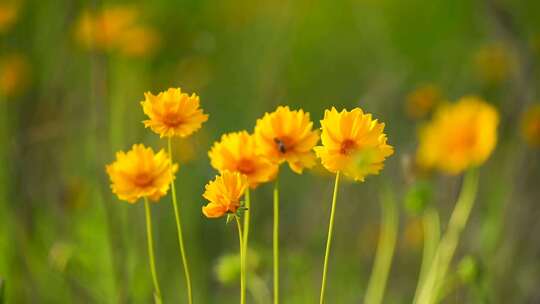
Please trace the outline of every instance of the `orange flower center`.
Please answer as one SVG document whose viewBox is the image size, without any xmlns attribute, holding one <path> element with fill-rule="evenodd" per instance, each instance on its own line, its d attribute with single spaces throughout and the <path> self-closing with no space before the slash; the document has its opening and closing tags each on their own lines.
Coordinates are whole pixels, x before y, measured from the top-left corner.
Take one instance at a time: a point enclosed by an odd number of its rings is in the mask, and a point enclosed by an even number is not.
<svg viewBox="0 0 540 304">
<path fill-rule="evenodd" d="M 340 153 L 345 155 L 350 154 L 350 152 L 356 149 L 357 147 L 357 145 L 355 141 L 348 139 L 346 140 L 344 140 L 341 144 Z"/>
<path fill-rule="evenodd" d="M 252 161 L 246 159 L 242 159 L 238 162 L 237 166 L 237 170 L 246 175 L 252 174 L 255 170 L 255 167 Z"/>
<path fill-rule="evenodd" d="M 471 148 L 475 145 L 477 140 L 476 138 L 476 134 L 467 130 L 457 130 L 457 131 L 454 136 L 449 142 L 450 143 L 449 147 L 449 151 L 452 152 L 461 151 L 465 151 Z"/>
<path fill-rule="evenodd" d="M 178 113 L 174 113 L 168 112 L 163 116 L 163 120 L 165 124 L 171 127 L 176 127 L 181 124 L 183 123 L 182 117 Z"/>
<path fill-rule="evenodd" d="M 279 138 L 274 138 L 274 142 L 275 142 L 278 149 L 281 154 L 285 154 L 286 153 L 292 148 L 293 144 L 291 139 L 287 137 L 283 137 Z"/>
<path fill-rule="evenodd" d="M 147 187 L 153 184 L 153 177 L 149 174 L 145 172 L 142 173 L 139 173 L 135 176 L 134 181 L 135 185 L 139 187 Z"/>
</svg>

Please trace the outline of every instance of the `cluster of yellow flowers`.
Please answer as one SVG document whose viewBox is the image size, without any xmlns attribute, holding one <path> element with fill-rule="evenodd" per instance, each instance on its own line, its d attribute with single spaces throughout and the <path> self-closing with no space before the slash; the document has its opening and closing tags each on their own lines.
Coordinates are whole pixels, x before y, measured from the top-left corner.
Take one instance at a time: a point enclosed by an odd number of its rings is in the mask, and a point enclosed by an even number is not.
<svg viewBox="0 0 540 304">
<path fill-rule="evenodd" d="M 319 158 L 323 167 L 337 176 L 333 199 L 321 290 L 321 304 L 324 298 L 325 282 L 339 178 L 340 174 L 362 183 L 367 176 L 378 174 L 384 166 L 384 161 L 394 153 L 394 148 L 387 143 L 387 136 L 384 132 L 385 125 L 359 108 L 338 110 L 333 107 L 325 111 L 321 124 L 321 131 L 315 129 L 309 113 L 300 110 L 292 110 L 287 106 L 279 106 L 276 110 L 257 120 L 252 133 L 244 130 L 222 135 L 219 141 L 215 142 L 208 153 L 212 167 L 218 171 L 218 175 L 206 185 L 203 196 L 208 202 L 201 210 L 207 218 L 218 218 L 226 215 L 230 218 L 235 218 L 238 225 L 242 274 L 242 291 L 245 285 L 244 280 L 245 258 L 249 225 L 249 190 L 257 188 L 261 184 L 276 180 L 274 196 L 274 298 L 278 298 L 277 210 L 277 178 L 281 164 L 287 163 L 293 172 L 300 174 L 306 169 L 312 168 Z M 148 119 L 143 121 L 144 125 L 160 136 L 168 138 L 168 152 L 162 150 L 157 153 L 141 144 L 134 145 L 129 152 L 117 152 L 116 161 L 106 167 L 111 180 L 112 191 L 122 200 L 133 203 L 142 198 L 146 201 L 148 222 L 149 218 L 148 200 L 157 201 L 171 189 L 177 223 L 179 242 L 185 271 L 189 298 L 191 304 L 191 287 L 187 260 L 185 255 L 174 181 L 179 165 L 173 163 L 171 152 L 171 139 L 175 137 L 185 138 L 197 131 L 208 118 L 201 108 L 199 97 L 195 94 L 189 95 L 176 88 L 172 88 L 158 94 L 145 93 L 141 106 Z M 496 145 L 497 137 L 498 114 L 494 107 L 478 97 L 465 97 L 454 103 L 440 105 L 432 119 L 421 129 L 417 160 L 421 166 L 437 169 L 450 174 L 456 174 L 480 165 L 489 157 Z M 156 296 L 161 297 L 153 263 L 153 248 L 149 242 L 150 256 Z M 245 211 L 244 230 L 238 219 Z M 426 88 L 428 95 L 436 95 L 433 88 Z M 322 145 L 317 146 L 320 137 Z M 245 206 L 242 201 L 245 196 Z"/>
<path fill-rule="evenodd" d="M 95 12 L 87 10 L 82 13 L 77 23 L 75 35 L 78 42 L 84 47 L 91 50 L 105 51 L 109 52 L 116 51 L 123 55 L 130 56 L 145 56 L 153 52 L 159 43 L 159 35 L 154 29 L 148 26 L 140 24 L 139 20 L 140 11 L 134 7 L 123 5 L 105 7 L 102 11 Z"/>
</svg>

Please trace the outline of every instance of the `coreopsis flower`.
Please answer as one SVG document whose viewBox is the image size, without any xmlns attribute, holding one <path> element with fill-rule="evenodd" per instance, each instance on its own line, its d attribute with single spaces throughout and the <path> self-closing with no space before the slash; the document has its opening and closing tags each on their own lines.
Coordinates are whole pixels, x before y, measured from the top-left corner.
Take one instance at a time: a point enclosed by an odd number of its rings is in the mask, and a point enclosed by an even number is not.
<svg viewBox="0 0 540 304">
<path fill-rule="evenodd" d="M 515 59 L 509 48 L 503 44 L 499 43 L 492 43 L 482 47 L 474 54 L 474 64 L 478 77 L 483 81 L 487 83 L 499 83 L 509 78 L 516 65 Z"/>
<path fill-rule="evenodd" d="M 372 174 L 378 174 L 383 167 L 385 159 L 394 153 L 393 147 L 387 144 L 387 137 L 384 133 L 384 123 L 380 123 L 372 118 L 371 114 L 364 113 L 360 108 L 355 108 L 351 111 L 343 110 L 339 113 L 333 106 L 332 109 L 325 111 L 324 119 L 321 120 L 322 132 L 321 138 L 322 142 L 322 146 L 315 147 L 315 151 L 317 155 L 326 169 L 333 173 L 340 172 L 349 177 L 357 181 L 364 181 L 365 177 Z"/>
<path fill-rule="evenodd" d="M 22 92 L 28 83 L 30 71 L 30 66 L 25 56 L 18 54 L 11 54 L 0 58 L 0 95 L 7 96 L 13 96 Z"/>
<path fill-rule="evenodd" d="M 139 199 L 145 197 L 153 201 L 157 201 L 166 194 L 178 168 L 177 164 L 172 164 L 170 157 L 163 149 L 156 154 L 149 146 L 148 148 L 141 144 L 135 144 L 128 153 L 121 151 L 116 153 L 116 161 L 106 166 L 106 170 L 110 178 L 112 191 L 117 195 L 119 199 L 124 200 L 130 203 L 134 203 Z"/>
<path fill-rule="evenodd" d="M 208 115 L 203 113 L 203 111 L 200 107 L 200 98 L 195 94 L 189 95 L 182 92 L 180 88 L 171 88 L 154 96 L 151 92 L 145 93 L 145 100 L 141 102 L 144 112 L 150 119 L 143 121 L 145 127 L 150 128 L 161 137 L 171 137 L 176 136 L 184 138 L 190 135 L 201 128 L 202 124 L 208 119 Z"/>
<path fill-rule="evenodd" d="M 417 160 L 420 165 L 427 168 L 435 168 L 449 174 L 457 174 L 470 167 L 478 166 L 485 162 L 494 150 L 497 140 L 497 128 L 499 117 L 496 109 L 479 97 L 470 96 L 461 98 L 457 103 L 442 106 L 435 114 L 432 121 L 421 129 L 419 135 L 420 142 L 417 154 Z"/>
<path fill-rule="evenodd" d="M 292 170 L 297 173 L 302 173 L 304 168 L 309 168 L 315 165 L 315 156 L 312 149 L 319 140 L 319 135 L 317 131 L 312 129 L 314 124 L 310 119 L 310 115 L 302 110 L 292 110 L 287 106 L 279 106 L 274 112 L 265 114 L 263 118 L 257 120 L 255 131 L 255 136 L 258 154 L 277 164 L 287 162 Z"/>
<path fill-rule="evenodd" d="M 442 99 L 442 94 L 440 89 L 437 85 L 433 84 L 426 84 L 418 87 L 413 91 L 407 95 L 406 102 L 406 114 L 411 118 L 416 119 L 420 119 L 426 117 Z"/>
<path fill-rule="evenodd" d="M 522 135 L 525 140 L 530 146 L 535 147 L 540 147 L 540 104 L 536 104 L 527 108 L 523 115 L 521 123 L 521 127 Z"/>
<path fill-rule="evenodd" d="M 278 165 L 262 157 L 256 153 L 256 142 L 254 136 L 245 131 L 230 133 L 222 136 L 220 141 L 215 143 L 208 154 L 210 158 L 212 167 L 221 172 L 226 171 L 237 172 L 246 175 L 250 187 L 254 188 L 261 183 L 268 182 L 275 178 L 278 171 Z"/>
<path fill-rule="evenodd" d="M 156 31 L 149 27 L 140 24 L 139 19 L 140 11 L 133 6 L 121 5 L 108 7 L 97 12 L 84 11 L 80 17 L 76 26 L 76 40 L 84 47 L 91 50 L 106 51 L 117 51 L 122 54 L 128 56 L 143 56 L 149 54 L 156 48 L 159 41 L 159 37 Z"/>
<path fill-rule="evenodd" d="M 205 190 L 203 197 L 209 201 L 207 205 L 202 207 L 202 211 L 205 216 L 209 218 L 217 218 L 229 213 L 233 214 L 236 213 L 241 204 L 241 199 L 249 185 L 246 175 L 236 172 L 224 171 L 205 186 Z"/>
<path fill-rule="evenodd" d="M 13 1 L 2 1 L 0 4 L 0 34 L 7 32 L 17 20 L 19 13 L 19 9 L 20 5 L 19 1 L 11 0 Z"/>
</svg>

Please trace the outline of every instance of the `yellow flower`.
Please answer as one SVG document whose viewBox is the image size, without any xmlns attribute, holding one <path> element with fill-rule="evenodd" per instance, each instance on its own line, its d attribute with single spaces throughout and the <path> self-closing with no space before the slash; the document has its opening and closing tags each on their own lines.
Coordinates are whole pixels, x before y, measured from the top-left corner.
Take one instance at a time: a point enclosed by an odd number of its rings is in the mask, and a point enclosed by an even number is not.
<svg viewBox="0 0 540 304">
<path fill-rule="evenodd" d="M 385 125 L 373 119 L 371 114 L 366 114 L 359 108 L 355 108 L 351 111 L 343 110 L 339 113 L 333 106 L 332 109 L 325 111 L 324 119 L 321 120 L 322 132 L 322 146 L 315 147 L 315 151 L 317 155 L 321 160 L 324 167 L 328 170 L 335 173 L 341 171 L 345 175 L 357 181 L 363 181 L 367 175 L 378 174 L 383 167 L 384 160 L 389 156 L 393 154 L 393 147 L 387 144 L 387 136 L 383 133 Z"/>
<path fill-rule="evenodd" d="M 208 117 L 199 106 L 200 104 L 199 96 L 195 94 L 189 95 L 182 92 L 180 88 L 171 88 L 166 91 L 160 93 L 156 96 L 149 92 L 145 93 L 145 100 L 141 102 L 144 112 L 150 119 L 143 121 L 145 126 L 150 128 L 161 137 L 170 137 L 174 136 L 187 137 L 202 127 L 203 122 L 207 121 Z"/>
<path fill-rule="evenodd" d="M 142 26 L 136 26 L 124 32 L 120 40 L 118 41 L 119 45 L 119 51 L 123 54 L 127 56 L 138 57 L 142 57 L 147 55 L 155 51 L 159 44 L 160 38 L 157 32 L 151 28 Z"/>
<path fill-rule="evenodd" d="M 426 84 L 416 88 L 416 89 L 407 95 L 406 102 L 406 112 L 409 117 L 415 119 L 425 118 L 442 99 L 442 95 L 439 87 L 433 84 Z"/>
<path fill-rule="evenodd" d="M 496 109 L 480 98 L 472 96 L 461 98 L 457 103 L 443 106 L 436 112 L 432 121 L 422 128 L 419 134 L 420 142 L 417 155 L 417 160 L 420 165 L 427 168 L 435 168 L 450 174 L 457 174 L 470 167 L 480 165 L 487 160 L 495 147 L 497 139 L 497 127 L 499 119 Z"/>
<path fill-rule="evenodd" d="M 292 111 L 286 106 L 279 106 L 274 112 L 265 114 L 263 118 L 257 120 L 255 131 L 255 135 L 258 153 L 273 162 L 279 164 L 287 161 L 291 169 L 297 173 L 302 173 L 304 168 L 309 168 L 315 165 L 315 158 L 312 149 L 318 141 L 319 137 L 318 132 L 313 130 L 313 123 L 310 119 L 310 115 L 302 110 L 296 110 Z"/>
<path fill-rule="evenodd" d="M 506 46 L 500 43 L 492 43 L 482 47 L 474 54 L 474 63 L 478 77 L 483 81 L 489 83 L 499 83 L 509 78 L 516 64 L 514 56 Z"/>
<path fill-rule="evenodd" d="M 207 205 L 202 207 L 202 211 L 205 216 L 209 218 L 215 218 L 220 217 L 228 213 L 236 213 L 236 212 L 240 206 L 240 200 L 248 187 L 248 182 L 246 176 L 237 172 L 224 171 L 212 181 L 205 186 L 205 190 L 203 197 L 209 201 Z"/>
<path fill-rule="evenodd" d="M 124 200 L 130 203 L 134 203 L 139 199 L 145 197 L 153 201 L 157 201 L 166 194 L 178 168 L 177 164 L 172 164 L 169 156 L 163 149 L 156 154 L 151 148 L 146 148 L 143 144 L 133 145 L 131 150 L 126 153 L 122 151 L 116 153 L 116 161 L 106 166 L 106 170 L 110 178 L 112 191 L 117 195 L 119 199 Z"/>
<path fill-rule="evenodd" d="M 19 54 L 11 54 L 13 55 L 8 55 L 0 59 L 0 95 L 9 96 L 16 95 L 22 91 L 23 91 L 28 82 L 30 67 L 29 63 L 25 57 Z"/>
<path fill-rule="evenodd" d="M 275 178 L 278 171 L 278 166 L 266 159 L 256 154 L 256 144 L 255 137 L 249 134 L 245 131 L 231 133 L 223 135 L 220 142 L 216 142 L 208 154 L 210 158 L 212 166 L 220 172 L 226 171 L 237 172 L 246 175 L 250 187 L 255 188 L 258 184 L 270 181 Z"/>
<path fill-rule="evenodd" d="M 18 16 L 20 4 L 16 1 L 2 1 L 0 4 L 0 34 L 7 32 L 16 21 Z"/>
<path fill-rule="evenodd" d="M 527 109 L 523 115 L 522 120 L 521 126 L 522 134 L 524 138 L 529 145 L 533 147 L 540 147 L 540 104 L 534 104 Z"/>
</svg>

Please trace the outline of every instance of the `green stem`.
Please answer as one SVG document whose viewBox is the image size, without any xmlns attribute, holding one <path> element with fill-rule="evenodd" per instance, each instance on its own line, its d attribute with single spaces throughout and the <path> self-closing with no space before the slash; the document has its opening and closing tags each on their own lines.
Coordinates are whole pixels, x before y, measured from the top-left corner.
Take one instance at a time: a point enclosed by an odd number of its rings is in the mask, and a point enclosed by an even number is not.
<svg viewBox="0 0 540 304">
<path fill-rule="evenodd" d="M 153 282 L 155 291 L 154 296 L 155 303 L 161 303 L 161 293 L 157 276 L 156 272 L 153 243 L 154 243 L 153 239 L 152 226 L 151 212 L 148 200 L 145 196 L 144 202 L 146 218 L 147 238 L 148 251 L 150 267 Z"/>
<path fill-rule="evenodd" d="M 273 209 L 274 207 L 273 215 L 274 219 L 273 220 L 273 286 L 274 304 L 279 304 L 279 182 L 277 178 L 274 185 L 273 196 Z"/>
<path fill-rule="evenodd" d="M 192 291 L 190 273 L 187 257 L 184 245 L 183 235 L 181 221 L 180 212 L 177 200 L 176 194 L 175 183 L 173 178 L 171 181 L 171 189 L 173 205 L 175 217 L 177 232 L 178 239 L 183 266 L 187 292 L 188 296 L 188 303 L 191 304 L 193 303 L 192 296 Z M 172 143 L 171 137 L 168 137 L 168 152 L 172 162 Z"/>
<path fill-rule="evenodd" d="M 413 303 L 417 302 L 421 288 L 425 281 L 436 252 L 440 238 L 440 222 L 438 212 L 433 208 L 428 208 L 424 213 L 422 217 L 423 235 L 424 241 L 421 268 Z"/>
<path fill-rule="evenodd" d="M 244 213 L 244 220 L 243 239 L 244 261 L 244 265 L 245 263 L 247 265 L 248 247 L 249 228 L 250 224 L 250 222 L 251 204 L 250 199 L 250 192 L 249 187 L 246 191 L 245 196 L 245 205 L 246 209 Z"/>
<path fill-rule="evenodd" d="M 243 234 L 241 224 L 238 216 L 234 215 L 235 220 L 236 220 L 239 238 L 240 255 L 241 275 L 240 301 L 241 304 L 245 304 L 246 282 L 245 275 L 246 267 L 244 255 L 244 247 Z"/>
<path fill-rule="evenodd" d="M 397 239 L 398 225 L 398 211 L 390 191 L 386 190 L 382 199 L 382 229 L 380 236 L 376 255 L 374 265 L 364 300 L 364 303 L 369 304 L 378 304 L 382 302 L 389 272 L 391 265 Z"/>
<path fill-rule="evenodd" d="M 324 261 L 321 287 L 320 294 L 320 304 L 324 303 L 325 290 L 326 286 L 326 280 L 328 264 L 329 254 L 330 251 L 333 232 L 334 221 L 335 213 L 335 209 L 339 184 L 340 171 L 336 173 L 335 183 L 332 201 L 330 219 L 327 238 L 325 254 Z"/>
<path fill-rule="evenodd" d="M 439 298 L 437 296 L 444 281 L 450 264 L 459 241 L 460 235 L 466 224 L 475 200 L 478 186 L 478 170 L 472 169 L 466 173 L 462 186 L 462 190 L 450 219 L 447 229 L 440 242 L 429 272 L 422 287 L 419 298 L 417 303 L 422 304 L 429 304 L 436 303 Z"/>
</svg>

